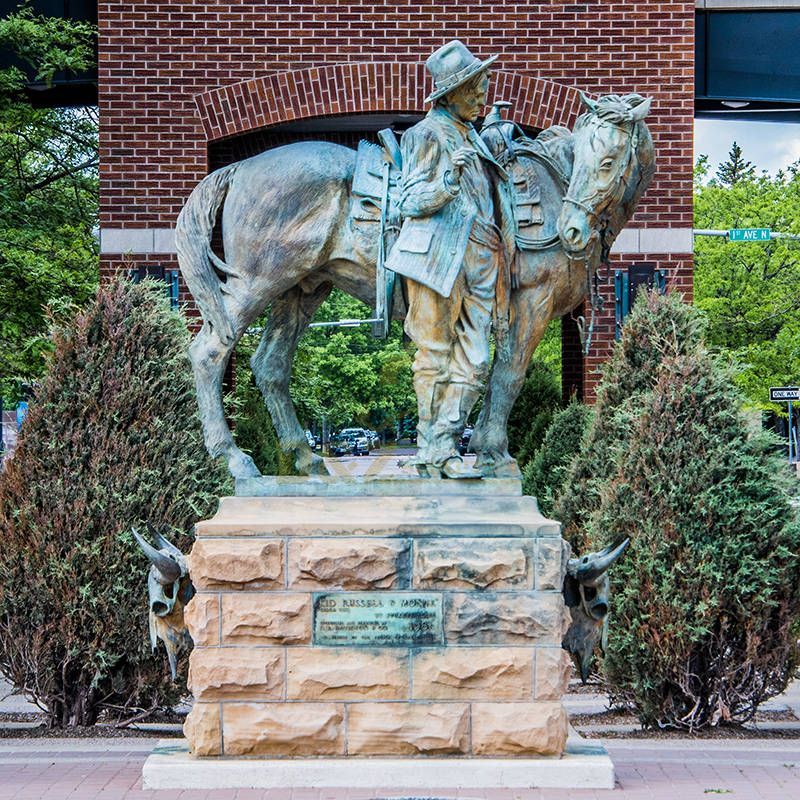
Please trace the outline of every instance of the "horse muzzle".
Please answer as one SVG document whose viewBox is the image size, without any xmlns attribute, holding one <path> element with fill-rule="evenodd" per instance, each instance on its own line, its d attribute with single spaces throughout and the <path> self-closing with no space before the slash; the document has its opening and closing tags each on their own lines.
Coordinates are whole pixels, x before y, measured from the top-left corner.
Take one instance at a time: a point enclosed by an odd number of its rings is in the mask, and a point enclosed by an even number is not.
<svg viewBox="0 0 800 800">
<path fill-rule="evenodd" d="M 583 253 L 589 245 L 593 234 L 588 216 L 578 208 L 565 206 L 562 210 L 558 222 L 558 234 L 563 247 L 567 253 L 574 255 Z"/>
</svg>

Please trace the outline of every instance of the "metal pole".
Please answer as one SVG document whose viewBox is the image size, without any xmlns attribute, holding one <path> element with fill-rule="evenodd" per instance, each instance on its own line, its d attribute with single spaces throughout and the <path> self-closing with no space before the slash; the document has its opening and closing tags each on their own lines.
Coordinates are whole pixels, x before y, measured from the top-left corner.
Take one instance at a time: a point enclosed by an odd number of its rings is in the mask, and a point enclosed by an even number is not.
<svg viewBox="0 0 800 800">
<path fill-rule="evenodd" d="M 729 230 L 707 229 L 693 229 L 693 236 L 701 236 L 720 237 L 727 238 L 729 234 Z M 775 239 L 800 240 L 800 234 L 794 234 L 782 232 L 772 231 L 770 233 L 770 238 Z"/>
<path fill-rule="evenodd" d="M 788 403 L 788 453 L 789 464 L 793 464 L 793 446 L 792 442 L 793 426 L 793 404 L 791 400 Z"/>
</svg>

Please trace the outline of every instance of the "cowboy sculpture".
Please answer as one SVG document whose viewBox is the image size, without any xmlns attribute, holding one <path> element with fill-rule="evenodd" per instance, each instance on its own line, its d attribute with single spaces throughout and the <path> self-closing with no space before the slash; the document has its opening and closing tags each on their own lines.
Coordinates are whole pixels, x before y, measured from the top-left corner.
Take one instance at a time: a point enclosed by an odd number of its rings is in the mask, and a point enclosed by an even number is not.
<svg viewBox="0 0 800 800">
<path fill-rule="evenodd" d="M 457 39 L 436 50 L 425 63 L 435 82 L 435 90 L 426 100 L 435 104 L 425 118 L 403 134 L 401 144 L 403 169 L 399 210 L 405 222 L 385 266 L 407 278 L 408 304 L 405 329 L 417 347 L 413 369 L 419 416 L 417 468 L 421 475 L 454 478 L 481 478 L 481 474 L 464 464 L 455 446 L 469 415 L 484 388 L 490 367 L 489 337 L 493 321 L 498 348 L 507 344 L 510 254 L 514 254 L 515 232 L 512 201 L 507 175 L 472 126 L 486 102 L 490 65 L 497 57 L 479 60 Z"/>
</svg>

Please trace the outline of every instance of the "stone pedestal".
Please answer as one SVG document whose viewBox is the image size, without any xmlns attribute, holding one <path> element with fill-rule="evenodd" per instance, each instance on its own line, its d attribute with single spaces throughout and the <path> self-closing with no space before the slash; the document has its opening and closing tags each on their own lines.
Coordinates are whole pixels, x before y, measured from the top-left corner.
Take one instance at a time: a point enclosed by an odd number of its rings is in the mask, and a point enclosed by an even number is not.
<svg viewBox="0 0 800 800">
<path fill-rule="evenodd" d="M 325 757 L 504 757 L 560 756 L 564 750 L 568 724 L 561 700 L 569 673 L 569 658 L 559 645 L 569 620 L 561 593 L 567 555 L 558 524 L 541 516 L 532 497 L 522 497 L 517 480 L 463 482 L 408 479 L 347 481 L 263 479 L 244 488 L 256 496 L 223 498 L 217 516 L 198 524 L 189 567 L 197 592 L 185 615 L 196 646 L 190 658 L 189 685 L 196 701 L 184 729 L 194 756 L 289 758 Z"/>
</svg>

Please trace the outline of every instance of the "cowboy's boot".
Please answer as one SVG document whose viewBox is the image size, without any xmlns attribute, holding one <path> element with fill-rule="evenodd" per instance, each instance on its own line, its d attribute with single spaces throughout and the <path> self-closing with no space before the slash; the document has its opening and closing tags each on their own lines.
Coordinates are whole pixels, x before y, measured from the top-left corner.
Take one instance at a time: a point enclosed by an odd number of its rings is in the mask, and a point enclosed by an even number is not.
<svg viewBox="0 0 800 800">
<path fill-rule="evenodd" d="M 418 405 L 417 446 L 417 454 L 409 463 L 415 466 L 420 476 L 425 477 L 430 477 L 428 467 L 430 463 L 430 451 L 433 434 L 432 430 L 435 410 L 442 393 L 442 389 L 446 385 L 441 381 L 439 373 L 425 370 L 414 373 L 414 387 Z"/>
<path fill-rule="evenodd" d="M 433 424 L 431 446 L 429 450 L 433 465 L 438 468 L 442 476 L 454 479 L 475 479 L 483 477 L 482 473 L 465 464 L 456 446 L 457 439 L 463 430 L 469 415 L 480 393 L 480 389 L 469 384 L 461 383 L 453 383 L 448 385 L 443 399 Z"/>
</svg>

